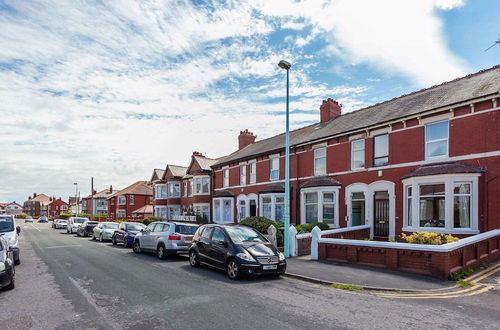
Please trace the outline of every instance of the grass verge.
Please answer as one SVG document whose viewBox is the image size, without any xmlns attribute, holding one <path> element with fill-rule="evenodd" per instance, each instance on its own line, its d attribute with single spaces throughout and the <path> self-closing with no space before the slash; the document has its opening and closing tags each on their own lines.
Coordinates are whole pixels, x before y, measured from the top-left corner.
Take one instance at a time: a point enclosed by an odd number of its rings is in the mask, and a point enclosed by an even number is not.
<svg viewBox="0 0 500 330">
<path fill-rule="evenodd" d="M 474 284 L 468 281 L 460 280 L 458 281 L 457 282 L 457 286 L 461 288 L 468 288 L 473 286 Z"/>
<path fill-rule="evenodd" d="M 351 291 L 360 291 L 364 289 L 363 287 L 358 285 L 350 284 L 334 283 L 334 284 L 327 285 L 329 286 L 338 289 L 346 290 Z"/>
</svg>

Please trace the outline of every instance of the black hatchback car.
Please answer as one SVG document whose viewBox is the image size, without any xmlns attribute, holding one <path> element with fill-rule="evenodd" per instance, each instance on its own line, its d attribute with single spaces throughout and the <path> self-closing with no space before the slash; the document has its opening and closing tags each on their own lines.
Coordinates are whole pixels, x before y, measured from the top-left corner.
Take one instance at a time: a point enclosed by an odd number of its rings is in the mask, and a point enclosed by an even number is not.
<svg viewBox="0 0 500 330">
<path fill-rule="evenodd" d="M 278 276 L 286 272 L 286 263 L 284 255 L 273 245 L 257 231 L 250 227 L 238 225 L 226 225 L 211 224 L 200 227 L 195 234 L 189 252 L 189 261 L 191 266 L 196 267 L 203 263 L 226 271 L 227 276 L 231 279 L 237 279 L 243 275 L 251 275 L 272 274 Z"/>
<path fill-rule="evenodd" d="M 7 241 L 0 235 L 0 289 L 5 289 L 9 290 L 14 288 L 15 284 L 15 270 L 13 252 L 9 247 Z"/>
</svg>

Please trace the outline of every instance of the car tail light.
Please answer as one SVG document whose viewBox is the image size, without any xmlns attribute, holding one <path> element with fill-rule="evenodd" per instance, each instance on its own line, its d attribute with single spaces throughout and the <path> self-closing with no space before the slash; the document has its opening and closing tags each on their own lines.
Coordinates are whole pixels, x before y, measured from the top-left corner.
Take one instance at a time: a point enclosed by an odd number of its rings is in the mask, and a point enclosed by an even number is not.
<svg viewBox="0 0 500 330">
<path fill-rule="evenodd" d="M 179 240 L 182 238 L 178 235 L 169 235 L 168 238 L 170 240 Z"/>
</svg>

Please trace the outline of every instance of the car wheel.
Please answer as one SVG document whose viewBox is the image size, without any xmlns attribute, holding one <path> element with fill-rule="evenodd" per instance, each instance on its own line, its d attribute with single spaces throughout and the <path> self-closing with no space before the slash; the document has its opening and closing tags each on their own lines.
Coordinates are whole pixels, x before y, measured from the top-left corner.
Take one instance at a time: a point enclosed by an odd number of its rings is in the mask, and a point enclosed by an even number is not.
<svg viewBox="0 0 500 330">
<path fill-rule="evenodd" d="M 199 262 L 197 253 L 194 250 L 190 252 L 189 257 L 190 265 L 193 267 L 198 267 L 200 265 Z"/>
<path fill-rule="evenodd" d="M 227 276 L 232 280 L 235 280 L 239 278 L 239 266 L 236 260 L 234 259 L 230 259 L 227 264 L 226 269 Z"/>
<path fill-rule="evenodd" d="M 141 249 L 140 246 L 139 241 L 135 241 L 133 244 L 133 249 L 134 253 L 141 253 Z"/>
<path fill-rule="evenodd" d="M 113 235 L 112 239 L 112 243 L 113 245 L 117 245 L 117 243 L 115 235 Z"/>
<path fill-rule="evenodd" d="M 15 288 L 15 276 L 13 275 L 11 279 L 11 281 L 9 285 L 5 287 L 5 290 L 11 290 Z"/>
<path fill-rule="evenodd" d="M 128 242 L 128 239 L 125 237 L 124 236 L 123 245 L 125 248 L 131 247 L 130 246 Z"/>
<path fill-rule="evenodd" d="M 14 262 L 15 265 L 20 265 L 20 259 L 15 259 Z"/>
<path fill-rule="evenodd" d="M 157 257 L 160 259 L 165 259 L 166 257 L 166 253 L 165 248 L 163 244 L 160 244 L 157 249 Z"/>
</svg>

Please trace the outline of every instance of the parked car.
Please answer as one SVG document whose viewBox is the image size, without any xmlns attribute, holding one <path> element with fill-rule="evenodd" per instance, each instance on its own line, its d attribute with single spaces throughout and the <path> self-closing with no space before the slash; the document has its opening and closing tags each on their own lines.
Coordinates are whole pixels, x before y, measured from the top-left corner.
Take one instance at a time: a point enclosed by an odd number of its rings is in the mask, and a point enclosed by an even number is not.
<svg viewBox="0 0 500 330">
<path fill-rule="evenodd" d="M 26 217 L 25 219 L 25 223 L 33 223 L 34 221 L 32 217 Z"/>
<path fill-rule="evenodd" d="M 119 224 L 115 222 L 102 222 L 93 228 L 93 234 L 92 239 L 94 240 L 99 239 L 99 241 L 111 240 L 112 237 L 114 232 L 118 227 Z"/>
<path fill-rule="evenodd" d="M 77 236 L 87 237 L 88 236 L 92 236 L 93 234 L 93 228 L 99 224 L 99 222 L 97 221 L 93 221 L 87 220 L 89 221 L 85 221 L 82 225 L 78 227 L 77 232 Z"/>
<path fill-rule="evenodd" d="M 52 223 L 51 227 L 55 229 L 56 227 L 55 226 L 57 222 L 61 220 L 62 219 L 54 219 L 52 222 Z"/>
<path fill-rule="evenodd" d="M 40 223 L 48 223 L 48 218 L 46 216 L 42 216 L 38 218 L 37 222 Z"/>
<path fill-rule="evenodd" d="M 272 244 L 257 231 L 250 227 L 238 225 L 221 225 L 211 224 L 200 227 L 197 231 L 192 242 L 189 253 L 189 261 L 191 266 L 195 267 L 204 264 L 225 270 L 228 277 L 233 280 L 237 279 L 243 275 L 249 275 L 272 274 L 278 276 L 286 272 L 286 263 L 285 256 Z"/>
<path fill-rule="evenodd" d="M 124 247 L 128 247 L 132 246 L 136 235 L 147 227 L 143 224 L 138 222 L 122 222 L 115 231 L 112 237 L 112 241 L 113 245 L 117 245 L 119 243 L 123 243 Z"/>
<path fill-rule="evenodd" d="M 159 259 L 165 259 L 168 255 L 183 254 L 187 254 L 193 237 L 199 225 L 195 224 L 172 222 L 154 222 L 150 224 L 142 231 L 135 236 L 133 246 L 134 253 L 140 253 L 144 251 L 156 253 Z"/>
<path fill-rule="evenodd" d="M 84 222 L 89 220 L 88 218 L 80 217 L 70 217 L 68 220 L 67 228 L 67 232 L 68 234 L 71 233 L 71 234 L 76 233 L 78 229 Z"/>
<path fill-rule="evenodd" d="M 9 246 L 8 242 L 0 235 L 0 289 L 5 289 L 9 290 L 15 288 L 15 269 L 12 250 Z"/>
<path fill-rule="evenodd" d="M 58 229 L 67 229 L 68 221 L 69 220 L 62 219 L 58 219 L 60 220 L 56 223 L 55 228 Z"/>
<path fill-rule="evenodd" d="M 20 252 L 18 236 L 19 236 L 21 229 L 20 227 L 16 225 L 15 219 L 13 215 L 0 215 L 0 234 L 8 243 L 9 248 L 12 252 L 15 265 L 20 265 Z"/>
</svg>

